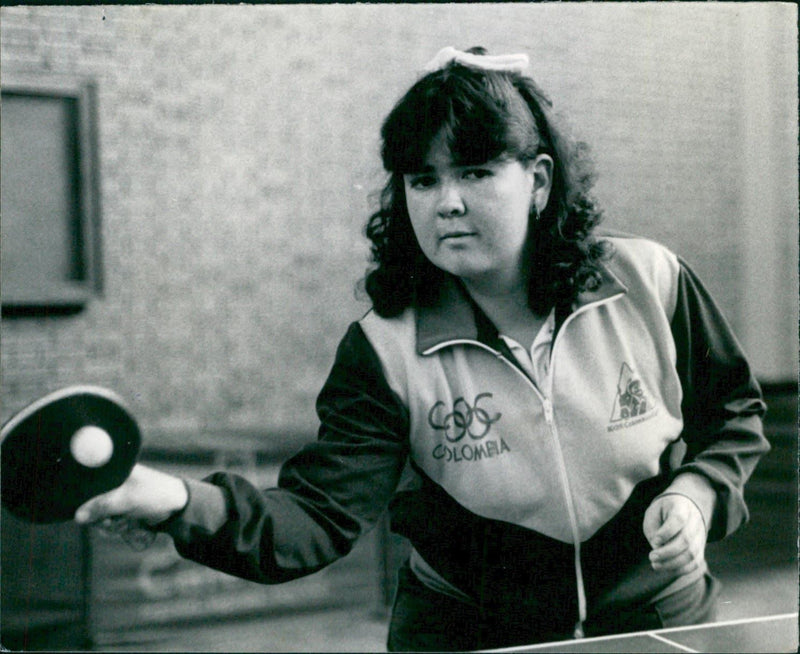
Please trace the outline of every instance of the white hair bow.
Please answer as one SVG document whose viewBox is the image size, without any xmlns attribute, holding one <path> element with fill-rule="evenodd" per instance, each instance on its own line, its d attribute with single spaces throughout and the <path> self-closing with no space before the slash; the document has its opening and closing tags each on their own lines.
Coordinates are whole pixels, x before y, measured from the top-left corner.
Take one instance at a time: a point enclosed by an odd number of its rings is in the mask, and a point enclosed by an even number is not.
<svg viewBox="0 0 800 654">
<path fill-rule="evenodd" d="M 425 66 L 424 71 L 427 73 L 442 69 L 452 61 L 468 67 L 485 70 L 513 72 L 521 72 L 529 66 L 529 57 L 525 54 L 493 55 L 479 55 L 458 50 L 450 45 L 441 49 L 431 61 Z"/>
</svg>

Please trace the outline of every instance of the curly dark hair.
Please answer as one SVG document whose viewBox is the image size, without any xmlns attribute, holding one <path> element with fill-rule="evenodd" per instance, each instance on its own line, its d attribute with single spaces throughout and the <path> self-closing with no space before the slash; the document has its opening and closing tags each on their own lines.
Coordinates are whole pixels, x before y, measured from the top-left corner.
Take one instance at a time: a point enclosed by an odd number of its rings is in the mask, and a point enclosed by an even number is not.
<svg viewBox="0 0 800 654">
<path fill-rule="evenodd" d="M 542 315 L 557 303 L 569 303 L 581 290 L 594 289 L 599 283 L 599 262 L 610 253 L 610 245 L 594 237 L 593 231 L 603 217 L 590 194 L 594 175 L 586 144 L 571 139 L 555 119 L 551 102 L 531 78 L 515 72 L 486 71 L 451 62 L 446 67 L 423 76 L 397 103 L 382 125 L 382 162 L 390 177 L 380 195 L 380 208 L 369 217 L 365 232 L 371 243 L 372 265 L 363 282 L 376 312 L 383 317 L 396 316 L 409 306 L 433 303 L 445 273 L 426 259 L 414 235 L 406 204 L 403 175 L 420 171 L 433 139 L 442 132 L 452 157 L 459 165 L 477 165 L 505 155 L 524 163 L 546 152 L 554 161 L 550 197 L 538 220 L 533 215 L 529 221 L 528 247 L 532 267 L 528 292 L 529 308 Z M 473 48 L 469 52 L 485 55 L 483 48 Z"/>
</svg>

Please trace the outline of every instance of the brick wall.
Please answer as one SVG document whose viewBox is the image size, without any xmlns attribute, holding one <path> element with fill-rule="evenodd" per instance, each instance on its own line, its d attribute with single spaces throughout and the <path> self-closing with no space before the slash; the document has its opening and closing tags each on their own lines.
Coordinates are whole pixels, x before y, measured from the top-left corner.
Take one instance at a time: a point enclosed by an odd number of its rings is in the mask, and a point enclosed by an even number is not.
<svg viewBox="0 0 800 654">
<path fill-rule="evenodd" d="M 2 7 L 2 72 L 84 76 L 97 82 L 104 292 L 74 316 L 2 320 L 2 417 L 47 391 L 77 382 L 111 386 L 129 400 L 149 439 L 182 439 L 184 434 L 265 433 L 277 441 L 315 430 L 313 403 L 346 326 L 368 308 L 353 292 L 366 264 L 367 245 L 362 233 L 372 193 L 383 183 L 376 147 L 380 121 L 428 58 L 442 45 L 484 45 L 494 52 L 527 51 L 532 57 L 532 71 L 594 149 L 601 176 L 596 190 L 606 209 L 608 226 L 657 237 L 684 255 L 696 267 L 752 350 L 765 353 L 759 372 L 767 377 L 796 378 L 796 61 L 793 7 L 715 3 L 711 5 L 578 5 L 423 5 Z M 760 86 L 750 78 L 740 43 L 754 12 L 766 12 L 765 34 L 774 80 Z M 752 216 L 752 166 L 770 166 L 774 194 L 769 215 Z M 755 88 L 779 100 L 773 116 L 744 115 L 742 98 Z M 751 297 L 750 271 L 765 268 L 774 272 L 761 297 Z M 743 245 L 744 233 L 770 234 L 763 248 Z M 773 318 L 767 338 L 751 325 L 767 312 Z M 747 139 L 755 120 L 772 140 Z M 752 162 L 752 153 L 767 152 L 771 161 Z"/>
</svg>

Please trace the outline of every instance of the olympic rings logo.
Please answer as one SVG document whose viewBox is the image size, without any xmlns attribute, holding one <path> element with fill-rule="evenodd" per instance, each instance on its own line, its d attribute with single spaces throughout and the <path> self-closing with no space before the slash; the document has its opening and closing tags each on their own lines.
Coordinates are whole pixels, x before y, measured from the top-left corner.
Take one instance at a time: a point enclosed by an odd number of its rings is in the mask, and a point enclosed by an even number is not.
<svg viewBox="0 0 800 654">
<path fill-rule="evenodd" d="M 479 440 L 487 435 L 492 425 L 500 419 L 501 413 L 490 416 L 486 410 L 478 406 L 479 401 L 486 397 L 492 397 L 491 393 L 479 393 L 475 398 L 472 406 L 462 397 L 457 398 L 454 403 L 452 412 L 443 415 L 445 404 L 442 400 L 434 404 L 428 414 L 428 422 L 431 427 L 437 430 L 444 431 L 445 438 L 450 442 L 454 443 L 459 441 L 467 435 L 474 440 Z M 473 429 L 474 424 L 480 425 Z"/>
</svg>

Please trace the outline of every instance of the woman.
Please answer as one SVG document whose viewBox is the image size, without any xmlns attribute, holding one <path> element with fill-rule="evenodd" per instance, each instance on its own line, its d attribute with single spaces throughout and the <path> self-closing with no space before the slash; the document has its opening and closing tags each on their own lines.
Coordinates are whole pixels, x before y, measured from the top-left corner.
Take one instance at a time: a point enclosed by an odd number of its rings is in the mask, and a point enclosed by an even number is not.
<svg viewBox="0 0 800 654">
<path fill-rule="evenodd" d="M 508 646 L 712 620 L 717 585 L 704 560 L 705 541 L 730 535 L 747 517 L 741 489 L 760 456 L 769 449 L 760 426 L 765 404 L 739 345 L 698 280 L 676 255 L 647 239 L 594 235 L 600 215 L 589 194 L 592 179 L 583 148 L 566 137 L 553 118 L 549 101 L 523 71 L 528 58 L 443 49 L 391 112 L 383 125 L 383 164 L 390 175 L 380 207 L 367 224 L 375 265 L 365 279 L 373 309 L 349 327 L 318 400 L 319 438 L 284 464 L 276 489 L 259 490 L 237 475 L 219 472 L 202 481 L 181 480 L 138 465 L 122 487 L 87 503 L 75 515 L 83 523 L 123 514 L 171 534 L 182 556 L 244 578 L 272 584 L 314 572 L 348 552 L 389 506 L 393 530 L 409 538 L 412 554 L 401 570 L 388 641 L 389 650 L 465 650 Z"/>
</svg>

